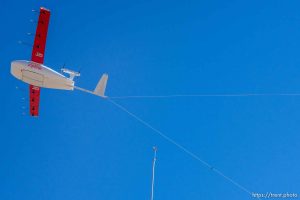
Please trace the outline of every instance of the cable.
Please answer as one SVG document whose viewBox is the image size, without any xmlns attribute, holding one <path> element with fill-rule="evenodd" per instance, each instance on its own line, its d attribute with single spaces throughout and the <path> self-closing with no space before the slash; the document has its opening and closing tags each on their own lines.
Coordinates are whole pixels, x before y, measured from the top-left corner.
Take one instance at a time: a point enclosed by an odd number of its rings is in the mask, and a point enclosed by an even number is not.
<svg viewBox="0 0 300 200">
<path fill-rule="evenodd" d="M 120 96 L 110 97 L 110 99 L 123 99 L 146 98 L 167 98 L 186 97 L 240 97 L 259 96 L 300 96 L 300 93 L 243 93 L 239 94 L 182 94 L 164 95 L 144 95 L 126 96 Z"/>
<path fill-rule="evenodd" d="M 117 103 L 109 98 L 107 98 L 107 100 L 120 109 L 138 121 L 145 126 L 152 130 L 159 135 L 165 139 L 169 142 L 176 146 L 183 151 L 189 155 L 193 158 L 198 161 L 211 170 L 225 179 L 243 191 L 251 195 L 253 194 L 246 188 L 231 178 L 227 176 L 222 172 L 219 170 L 215 168 L 207 162 L 202 159 L 194 153 L 189 150 L 175 141 L 171 138 L 166 135 L 162 132 L 151 125 L 136 115 L 131 112 L 121 105 Z"/>
</svg>

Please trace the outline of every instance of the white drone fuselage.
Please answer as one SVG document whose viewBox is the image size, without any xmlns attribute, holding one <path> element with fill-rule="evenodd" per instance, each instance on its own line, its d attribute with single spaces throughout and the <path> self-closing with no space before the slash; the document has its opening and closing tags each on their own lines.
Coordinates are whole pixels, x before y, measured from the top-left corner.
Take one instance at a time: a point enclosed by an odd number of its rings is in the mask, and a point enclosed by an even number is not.
<svg viewBox="0 0 300 200">
<path fill-rule="evenodd" d="M 32 61 L 21 60 L 11 61 L 11 71 L 12 75 L 26 83 L 36 86 L 46 88 L 58 89 L 67 90 L 74 90 L 74 81 L 70 78 L 67 77 L 62 74 L 61 74 L 42 64 L 37 63 Z"/>
<path fill-rule="evenodd" d="M 66 90 L 72 90 L 76 89 L 96 95 L 101 97 L 105 97 L 105 91 L 108 78 L 108 74 L 103 74 L 96 87 L 94 91 L 90 91 L 79 87 L 76 87 L 73 78 L 80 75 L 80 73 L 67 69 L 63 68 L 62 71 L 70 75 L 70 77 L 67 77 L 60 73 L 42 64 L 37 63 L 32 61 L 22 60 L 16 60 L 11 62 L 11 74 L 18 79 L 24 82 L 34 86 L 45 88 L 57 89 Z"/>
</svg>

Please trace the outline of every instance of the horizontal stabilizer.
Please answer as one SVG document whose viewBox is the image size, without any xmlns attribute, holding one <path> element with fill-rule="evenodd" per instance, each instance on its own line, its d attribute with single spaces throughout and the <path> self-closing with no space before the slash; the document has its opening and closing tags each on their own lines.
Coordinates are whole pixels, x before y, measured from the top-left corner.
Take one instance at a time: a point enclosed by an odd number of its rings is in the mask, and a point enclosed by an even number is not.
<svg viewBox="0 0 300 200">
<path fill-rule="evenodd" d="M 93 93 L 98 96 L 105 97 L 106 97 L 105 94 L 106 87 L 108 78 L 108 74 L 103 74 L 96 87 Z"/>
</svg>

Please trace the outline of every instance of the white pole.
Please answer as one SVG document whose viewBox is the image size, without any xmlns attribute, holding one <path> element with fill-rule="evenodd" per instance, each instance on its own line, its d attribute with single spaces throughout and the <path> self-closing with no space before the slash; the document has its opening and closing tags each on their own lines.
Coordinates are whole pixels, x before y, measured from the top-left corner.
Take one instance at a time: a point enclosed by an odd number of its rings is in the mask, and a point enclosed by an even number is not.
<svg viewBox="0 0 300 200">
<path fill-rule="evenodd" d="M 155 145 L 153 148 L 154 154 L 152 166 L 152 176 L 151 191 L 151 195 L 150 200 L 153 200 L 154 196 L 154 186 L 155 172 L 156 156 L 157 148 Z"/>
</svg>

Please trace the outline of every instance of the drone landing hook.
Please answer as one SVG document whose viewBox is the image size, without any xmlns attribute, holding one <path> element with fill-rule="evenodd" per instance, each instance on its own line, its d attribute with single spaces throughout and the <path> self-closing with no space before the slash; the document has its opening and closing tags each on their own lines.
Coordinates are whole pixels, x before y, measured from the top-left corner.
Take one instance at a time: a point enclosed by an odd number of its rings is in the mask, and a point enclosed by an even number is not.
<svg viewBox="0 0 300 200">
<path fill-rule="evenodd" d="M 76 77 L 79 77 L 80 75 L 80 73 L 75 71 L 64 68 L 63 68 L 60 70 L 64 73 L 69 74 L 69 79 L 72 80 Z"/>
</svg>

